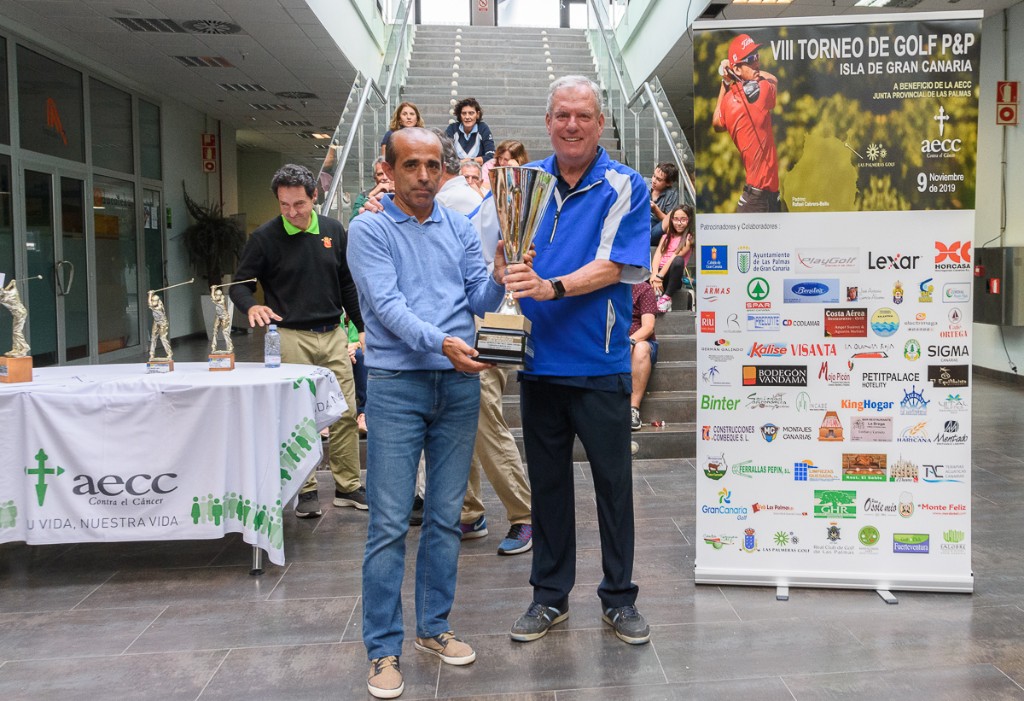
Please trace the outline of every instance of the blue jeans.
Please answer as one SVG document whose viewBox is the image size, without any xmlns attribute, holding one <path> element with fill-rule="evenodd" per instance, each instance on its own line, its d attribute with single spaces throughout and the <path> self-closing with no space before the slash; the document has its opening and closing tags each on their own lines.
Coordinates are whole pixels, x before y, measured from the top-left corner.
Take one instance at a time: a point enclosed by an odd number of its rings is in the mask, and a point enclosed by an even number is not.
<svg viewBox="0 0 1024 701">
<path fill-rule="evenodd" d="M 415 572 L 415 593 L 416 631 L 418 637 L 433 637 L 450 629 L 447 620 L 454 598 L 461 536 L 460 513 L 466 489 L 479 412 L 479 376 L 455 371 L 392 371 L 369 368 L 366 418 L 368 425 L 366 493 L 369 506 L 369 525 L 363 565 L 363 636 L 369 659 L 401 654 L 404 636 L 401 601 L 401 590 L 405 560 L 405 542 L 415 490 L 419 456 L 424 450 L 426 459 L 426 498 Z"/>
</svg>

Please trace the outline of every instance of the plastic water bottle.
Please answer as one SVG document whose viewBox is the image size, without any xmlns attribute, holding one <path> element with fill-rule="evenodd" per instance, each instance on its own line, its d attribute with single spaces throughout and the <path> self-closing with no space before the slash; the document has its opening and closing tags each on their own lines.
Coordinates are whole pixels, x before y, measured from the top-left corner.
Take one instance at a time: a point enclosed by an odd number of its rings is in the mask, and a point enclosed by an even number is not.
<svg viewBox="0 0 1024 701">
<path fill-rule="evenodd" d="M 270 324 L 267 332 L 265 336 L 265 367 L 270 368 L 276 368 L 281 366 L 281 348 L 280 335 L 275 324 Z"/>
</svg>

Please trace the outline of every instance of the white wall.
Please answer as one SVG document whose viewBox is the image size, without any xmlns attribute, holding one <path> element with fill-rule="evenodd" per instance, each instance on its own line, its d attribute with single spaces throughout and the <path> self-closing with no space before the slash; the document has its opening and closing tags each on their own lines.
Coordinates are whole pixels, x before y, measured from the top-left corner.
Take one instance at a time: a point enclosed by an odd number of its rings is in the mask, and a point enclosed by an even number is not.
<svg viewBox="0 0 1024 701">
<path fill-rule="evenodd" d="M 209 294 L 204 282 L 189 265 L 183 246 L 182 232 L 191 224 L 184 202 L 182 187 L 183 180 L 190 197 L 202 204 L 224 202 L 223 211 L 229 215 L 238 212 L 237 149 L 233 129 L 221 129 L 220 151 L 222 159 L 217 174 L 207 174 L 202 171 L 201 148 L 201 134 L 218 132 L 218 121 L 192 108 L 167 98 L 161 102 L 164 205 L 171 208 L 171 224 L 166 233 L 167 279 L 171 285 L 196 276 L 194 285 L 168 290 L 165 299 L 170 319 L 170 337 L 174 338 L 205 331 L 199 299 L 199 294 Z"/>
<path fill-rule="evenodd" d="M 384 26 L 377 10 L 375 0 L 306 0 L 309 7 L 316 15 L 323 26 L 334 39 L 345 56 L 358 71 L 376 80 L 379 74 L 385 48 L 383 43 Z"/>
<path fill-rule="evenodd" d="M 680 38 L 708 4 L 708 0 L 694 0 L 689 3 L 689 17 L 681 16 L 686 7 L 682 2 L 666 0 L 632 0 L 627 7 L 626 13 L 618 25 L 615 34 L 621 49 L 627 72 L 635 81 L 645 80 L 652 74 L 667 52 Z"/>
<path fill-rule="evenodd" d="M 1024 34 L 1024 3 L 1016 5 L 1004 14 L 986 18 L 983 23 L 978 152 L 977 201 L 975 237 L 976 247 L 994 238 L 989 246 L 1024 246 L 1024 123 L 1007 127 L 995 126 L 995 89 L 997 80 L 1008 79 L 1024 82 L 1024 49 L 1019 41 Z M 1019 371 L 1024 372 L 1024 328 L 974 324 L 973 364 L 987 368 L 1007 372 L 1011 372 L 1007 352 Z M 1006 213 L 1005 230 L 1001 232 L 1001 192 L 1006 192 Z M 1004 186 L 1001 178 L 1004 136 L 1006 141 L 1006 181 Z M 1009 30 L 1010 46 L 1004 75 L 1004 48 L 1006 41 L 1004 27 Z M 1003 351 L 1003 339 L 1008 350 Z"/>
</svg>

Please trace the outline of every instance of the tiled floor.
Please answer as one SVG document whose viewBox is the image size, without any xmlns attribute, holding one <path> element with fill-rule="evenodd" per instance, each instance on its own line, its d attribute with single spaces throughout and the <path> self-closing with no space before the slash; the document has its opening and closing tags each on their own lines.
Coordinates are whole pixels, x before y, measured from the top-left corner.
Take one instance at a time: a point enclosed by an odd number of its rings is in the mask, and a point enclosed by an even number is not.
<svg viewBox="0 0 1024 701">
<path fill-rule="evenodd" d="M 899 606 L 887 606 L 872 591 L 793 590 L 789 602 L 776 602 L 774 589 L 693 585 L 694 467 L 691 460 L 641 462 L 635 469 L 638 604 L 654 627 L 650 646 L 626 646 L 600 622 L 595 589 L 601 575 L 591 484 L 583 464 L 577 482 L 579 561 L 570 619 L 539 642 L 518 645 L 508 639 L 508 627 L 529 601 L 529 554 L 499 559 L 494 550 L 507 525 L 499 503 L 489 494 L 490 536 L 463 544 L 452 627 L 479 651 L 476 663 L 457 669 L 412 649 L 409 638 L 402 661 L 408 699 L 440 698 L 548 701 L 690 699 L 1024 699 L 1024 569 L 1020 532 L 1024 524 L 1024 446 L 1018 413 L 1024 390 L 976 376 L 974 391 L 973 549 L 977 591 L 972 595 L 899 593 Z M 238 539 L 168 543 L 49 546 L 0 545 L 0 699 L 364 699 L 367 664 L 360 634 L 360 568 L 367 513 L 327 506 L 322 519 L 286 521 L 286 567 L 269 566 L 262 578 L 248 575 L 250 549 Z M 200 343 L 177 344 L 176 359 L 187 360 L 204 352 Z M 254 340 L 242 338 L 240 357 L 259 356 Z M 408 637 L 410 583 L 407 575 L 405 592 Z M 322 490 L 329 490 L 329 476 L 321 474 Z"/>
</svg>

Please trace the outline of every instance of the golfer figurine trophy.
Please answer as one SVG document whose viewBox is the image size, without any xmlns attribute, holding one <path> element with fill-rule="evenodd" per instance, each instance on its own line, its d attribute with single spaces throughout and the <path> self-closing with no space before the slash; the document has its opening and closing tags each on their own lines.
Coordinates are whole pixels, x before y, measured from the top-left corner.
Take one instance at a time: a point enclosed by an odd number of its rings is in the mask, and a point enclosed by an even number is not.
<svg viewBox="0 0 1024 701">
<path fill-rule="evenodd" d="M 9 383 L 32 382 L 33 359 L 30 355 L 30 347 L 24 336 L 24 330 L 27 320 L 27 310 L 21 299 L 17 286 L 17 280 L 12 278 L 8 284 L 0 289 L 0 303 L 11 312 L 13 318 L 12 331 L 12 348 L 0 358 L 0 382 Z M 43 279 L 41 274 L 27 280 Z"/>
<path fill-rule="evenodd" d="M 514 166 L 493 168 L 490 172 L 491 189 L 496 208 L 498 224 L 504 244 L 505 259 L 508 264 L 521 263 L 532 244 L 535 235 L 554 192 L 556 177 L 540 169 Z M 487 313 L 477 333 L 475 347 L 479 353 L 478 360 L 521 369 L 534 354 L 530 338 L 531 322 L 523 314 L 511 290 L 507 290 L 504 298 L 497 311 Z"/>
<path fill-rule="evenodd" d="M 187 281 L 166 287 L 148 291 L 147 303 L 153 317 L 147 373 L 154 373 L 161 374 L 173 371 L 173 356 L 171 346 L 168 338 L 169 326 L 169 320 L 162 300 L 156 293 L 176 287 L 194 283 L 194 278 Z M 156 353 L 156 346 L 158 339 L 164 352 L 164 357 L 159 357 Z"/>
<path fill-rule="evenodd" d="M 229 371 L 235 368 L 235 357 L 231 333 L 231 309 L 230 302 L 222 289 L 240 283 L 256 282 L 256 278 L 211 286 L 210 290 L 214 311 L 214 324 L 211 336 L 211 347 L 209 355 L 209 371 Z M 224 349 L 219 348 L 221 339 L 223 342 Z"/>
</svg>

